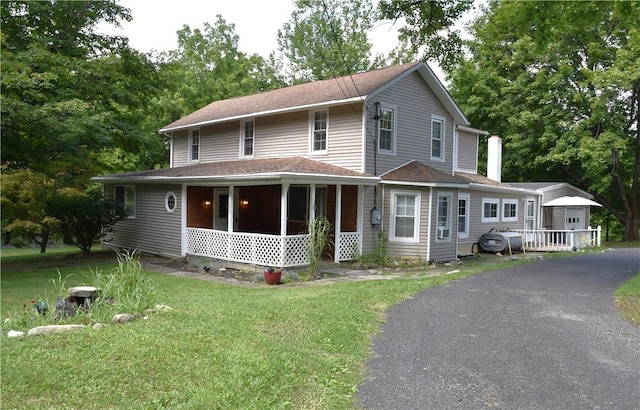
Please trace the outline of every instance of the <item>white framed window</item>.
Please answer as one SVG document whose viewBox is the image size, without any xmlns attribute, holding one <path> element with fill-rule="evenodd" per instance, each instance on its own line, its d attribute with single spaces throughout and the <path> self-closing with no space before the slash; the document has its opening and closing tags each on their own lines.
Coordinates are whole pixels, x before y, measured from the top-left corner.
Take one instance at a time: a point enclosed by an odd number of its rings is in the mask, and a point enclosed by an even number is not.
<svg viewBox="0 0 640 410">
<path fill-rule="evenodd" d="M 396 115 L 395 108 L 381 107 L 378 131 L 378 152 L 380 153 L 395 154 L 396 136 L 396 121 L 395 117 Z"/>
<path fill-rule="evenodd" d="M 328 130 L 328 110 L 321 110 L 319 111 L 312 111 L 310 115 L 310 144 L 311 152 L 315 154 L 327 154 Z"/>
<path fill-rule="evenodd" d="M 432 116 L 431 125 L 431 155 L 430 153 L 431 160 L 444 161 L 445 157 L 445 148 L 444 144 L 445 138 L 445 119 L 441 117 L 436 116 Z"/>
<path fill-rule="evenodd" d="M 174 212 L 177 206 L 177 198 L 174 192 L 169 191 L 165 196 L 165 207 L 167 211 L 167 212 L 172 213 Z"/>
<path fill-rule="evenodd" d="M 470 198 L 469 194 L 458 194 L 458 213 L 457 222 L 458 238 L 469 238 L 469 218 L 470 202 Z"/>
<path fill-rule="evenodd" d="M 502 199 L 502 222 L 513 222 L 517 221 L 518 215 L 518 199 Z"/>
<path fill-rule="evenodd" d="M 437 196 L 436 230 L 436 241 L 451 241 L 451 209 L 452 193 L 438 193 Z"/>
<path fill-rule="evenodd" d="M 114 186 L 114 202 L 124 210 L 126 214 L 126 218 L 131 219 L 135 219 L 135 186 L 127 185 L 123 186 Z"/>
<path fill-rule="evenodd" d="M 194 129 L 190 131 L 189 144 L 189 149 L 190 155 L 189 157 L 191 162 L 199 162 L 200 146 L 200 129 Z"/>
<path fill-rule="evenodd" d="M 494 198 L 482 198 L 482 215 L 481 222 L 485 223 L 498 222 L 499 220 L 499 200 Z"/>
<path fill-rule="evenodd" d="M 415 191 L 391 191 L 391 210 L 390 233 L 390 241 L 419 243 L 419 231 L 420 197 L 420 193 Z"/>
<path fill-rule="evenodd" d="M 255 124 L 254 120 L 241 121 L 240 139 L 241 153 L 240 151 L 241 157 L 253 157 L 254 153 L 254 144 L 255 128 Z"/>
</svg>

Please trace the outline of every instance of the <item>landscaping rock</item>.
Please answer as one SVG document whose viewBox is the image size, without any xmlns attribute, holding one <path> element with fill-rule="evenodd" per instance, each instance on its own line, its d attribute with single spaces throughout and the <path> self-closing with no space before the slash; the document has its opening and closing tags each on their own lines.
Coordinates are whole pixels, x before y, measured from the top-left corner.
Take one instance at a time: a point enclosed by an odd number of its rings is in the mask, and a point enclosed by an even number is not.
<svg viewBox="0 0 640 410">
<path fill-rule="evenodd" d="M 165 312 L 174 310 L 170 307 L 171 306 L 160 304 L 156 304 L 153 310 L 157 312 Z"/>
<path fill-rule="evenodd" d="M 17 338 L 22 337 L 26 334 L 24 332 L 20 331 L 13 330 L 9 330 L 8 335 L 7 333 L 8 338 Z"/>
<path fill-rule="evenodd" d="M 99 330 L 103 328 L 105 326 L 101 323 L 95 323 L 92 327 L 92 329 L 97 330 Z"/>
<path fill-rule="evenodd" d="M 122 314 L 116 314 L 112 319 L 112 324 L 125 323 L 129 322 L 135 319 L 134 315 L 126 313 Z"/>
<path fill-rule="evenodd" d="M 65 298 L 66 299 L 58 299 L 54 305 L 55 319 L 57 320 L 66 318 L 74 316 L 78 308 L 78 304 Z"/>
<path fill-rule="evenodd" d="M 76 287 L 69 288 L 68 293 L 69 296 L 74 297 L 90 298 L 94 299 L 97 295 L 97 288 L 90 286 L 80 286 Z"/>
<path fill-rule="evenodd" d="M 30 329 L 27 333 L 28 336 L 56 333 L 85 328 L 85 325 L 77 324 L 71 324 L 67 325 L 52 325 L 40 326 Z"/>
</svg>

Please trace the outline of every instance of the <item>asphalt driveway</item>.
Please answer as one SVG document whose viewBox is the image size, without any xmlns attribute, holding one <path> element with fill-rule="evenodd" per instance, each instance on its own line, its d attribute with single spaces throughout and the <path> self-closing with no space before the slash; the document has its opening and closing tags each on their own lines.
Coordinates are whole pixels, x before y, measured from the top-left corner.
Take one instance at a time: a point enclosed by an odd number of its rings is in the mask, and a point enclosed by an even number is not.
<svg viewBox="0 0 640 410">
<path fill-rule="evenodd" d="M 373 409 L 640 409 L 640 329 L 621 319 L 614 305 L 613 291 L 640 270 L 640 249 L 618 249 L 611 252 L 544 261 L 482 274 L 425 291 L 389 310 L 387 320 L 373 346 L 375 357 L 368 362 L 369 378 L 360 388 L 359 397 L 364 408 Z"/>
</svg>

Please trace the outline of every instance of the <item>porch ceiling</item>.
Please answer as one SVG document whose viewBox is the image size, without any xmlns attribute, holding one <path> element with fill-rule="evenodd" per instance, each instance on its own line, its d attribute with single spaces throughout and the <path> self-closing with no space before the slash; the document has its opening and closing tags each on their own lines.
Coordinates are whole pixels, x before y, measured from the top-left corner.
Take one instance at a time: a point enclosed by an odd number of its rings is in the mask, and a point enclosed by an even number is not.
<svg viewBox="0 0 640 410">
<path fill-rule="evenodd" d="M 362 173 L 336 166 L 300 157 L 290 158 L 258 159 L 212 162 L 180 167 L 97 176 L 93 180 L 105 183 L 194 183 L 211 183 L 215 182 L 226 183 L 232 182 L 247 183 L 255 183 L 257 179 L 261 181 L 300 182 L 305 181 L 319 183 L 325 182 L 360 185 L 376 185 L 380 179 L 372 174 Z"/>
</svg>

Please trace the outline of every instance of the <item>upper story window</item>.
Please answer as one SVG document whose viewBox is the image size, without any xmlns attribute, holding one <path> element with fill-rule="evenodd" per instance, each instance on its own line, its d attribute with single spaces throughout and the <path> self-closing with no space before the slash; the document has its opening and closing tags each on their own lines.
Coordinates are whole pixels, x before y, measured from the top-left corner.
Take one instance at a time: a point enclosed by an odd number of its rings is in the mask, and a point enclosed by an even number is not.
<svg viewBox="0 0 640 410">
<path fill-rule="evenodd" d="M 135 219 L 135 186 L 114 186 L 114 202 L 124 210 L 127 218 L 131 219 Z"/>
<path fill-rule="evenodd" d="M 437 198 L 437 234 L 436 239 L 440 241 L 447 241 L 451 240 L 451 205 L 452 193 L 438 193 Z"/>
<path fill-rule="evenodd" d="M 254 153 L 254 144 L 255 122 L 252 120 L 248 120 L 241 123 L 241 142 L 240 140 L 241 148 L 241 157 L 252 157 Z"/>
<path fill-rule="evenodd" d="M 200 146 L 200 129 L 195 129 L 190 131 L 190 161 L 195 162 L 199 162 Z"/>
<path fill-rule="evenodd" d="M 502 222 L 513 222 L 517 221 L 518 213 L 518 200 L 514 199 L 503 199 L 502 204 L 503 204 L 502 215 Z"/>
<path fill-rule="evenodd" d="M 378 131 L 378 151 L 382 153 L 395 153 L 395 109 L 382 107 L 380 110 L 380 115 Z"/>
<path fill-rule="evenodd" d="M 498 222 L 498 214 L 499 200 L 491 198 L 482 198 L 482 216 L 481 220 L 483 223 L 494 222 Z"/>
<path fill-rule="evenodd" d="M 311 113 L 311 153 L 327 153 L 328 121 L 328 110 L 322 110 L 320 111 L 315 111 Z"/>
<path fill-rule="evenodd" d="M 444 135 L 445 123 L 444 118 L 432 116 L 431 133 L 431 160 L 444 161 Z"/>
<path fill-rule="evenodd" d="M 391 196 L 390 240 L 400 242 L 410 242 L 417 243 L 419 240 L 419 229 L 420 223 L 419 219 L 420 201 L 420 193 L 413 191 L 392 191 Z"/>
</svg>

